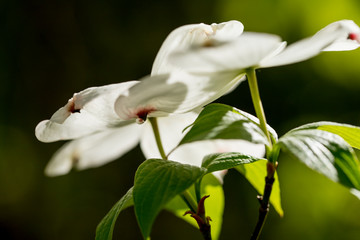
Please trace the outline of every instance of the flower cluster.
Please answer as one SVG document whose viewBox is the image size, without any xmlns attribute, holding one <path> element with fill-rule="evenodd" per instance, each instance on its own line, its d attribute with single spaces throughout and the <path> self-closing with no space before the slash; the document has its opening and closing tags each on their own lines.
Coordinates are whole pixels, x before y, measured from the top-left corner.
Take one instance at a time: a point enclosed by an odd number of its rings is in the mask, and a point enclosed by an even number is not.
<svg viewBox="0 0 360 240">
<path fill-rule="evenodd" d="M 140 142 L 141 148 L 146 158 L 159 157 L 159 151 L 156 146 L 155 137 L 147 118 L 158 118 L 160 135 L 163 140 L 165 153 L 170 155 L 172 160 L 195 165 L 200 165 L 203 156 L 210 153 L 217 152 L 235 151 L 260 156 L 264 154 L 264 146 L 238 140 L 218 140 L 198 142 L 184 145 L 171 152 L 178 144 L 184 134 L 182 130 L 194 121 L 200 108 L 232 90 L 245 79 L 246 70 L 284 65 L 304 61 L 324 51 L 336 51 L 351 50 L 360 46 L 360 28 L 351 20 L 342 20 L 328 25 L 313 36 L 287 46 L 277 35 L 261 33 L 243 32 L 243 25 L 237 21 L 209 25 L 203 24 L 186 25 L 175 29 L 164 42 L 157 55 L 150 75 L 138 81 L 132 81 L 86 89 L 74 95 L 65 106 L 56 111 L 50 119 L 40 122 L 35 129 L 36 137 L 42 142 L 50 142 L 62 140 L 72 140 L 57 151 L 46 168 L 46 175 L 53 176 L 66 174 L 74 167 L 79 170 L 102 165 L 118 158 L 134 147 Z"/>
</svg>

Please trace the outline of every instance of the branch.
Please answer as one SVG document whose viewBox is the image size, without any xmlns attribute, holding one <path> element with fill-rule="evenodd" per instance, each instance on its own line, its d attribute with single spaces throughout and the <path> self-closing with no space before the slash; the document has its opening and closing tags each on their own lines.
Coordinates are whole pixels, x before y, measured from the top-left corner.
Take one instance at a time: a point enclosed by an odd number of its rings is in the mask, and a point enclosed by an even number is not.
<svg viewBox="0 0 360 240">
<path fill-rule="evenodd" d="M 251 237 L 251 240 L 257 240 L 259 237 L 263 227 L 268 214 L 270 205 L 269 202 L 272 189 L 274 181 L 275 181 L 274 174 L 276 170 L 276 169 L 275 165 L 268 161 L 267 166 L 267 170 L 268 174 L 265 178 L 265 183 L 264 194 L 263 196 L 259 196 L 258 198 L 260 202 L 259 214 L 258 221 Z"/>
</svg>

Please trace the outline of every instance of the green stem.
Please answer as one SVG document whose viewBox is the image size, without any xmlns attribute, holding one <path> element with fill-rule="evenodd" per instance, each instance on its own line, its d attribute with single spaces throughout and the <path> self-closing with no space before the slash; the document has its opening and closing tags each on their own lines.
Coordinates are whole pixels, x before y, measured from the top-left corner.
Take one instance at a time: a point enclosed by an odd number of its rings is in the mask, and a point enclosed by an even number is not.
<svg viewBox="0 0 360 240">
<path fill-rule="evenodd" d="M 201 198 L 201 186 L 202 178 L 200 178 L 197 182 L 196 180 L 195 187 L 196 201 L 199 202 Z"/>
<path fill-rule="evenodd" d="M 268 130 L 264 111 L 260 97 L 257 81 L 255 70 L 254 68 L 251 68 L 246 70 L 246 74 L 247 76 L 251 94 L 252 99 L 256 114 L 260 122 L 260 126 L 267 138 L 269 143 L 268 147 L 270 148 L 268 152 L 270 152 L 272 147 L 272 143 L 270 135 Z"/>
<path fill-rule="evenodd" d="M 155 138 L 157 145 L 159 151 L 162 158 L 166 160 L 167 160 L 167 157 L 164 150 L 162 143 L 158 126 L 157 119 L 155 118 L 149 118 L 149 120 L 152 126 L 155 137 Z"/>
<path fill-rule="evenodd" d="M 158 149 L 159 149 L 160 154 L 163 159 L 167 160 L 167 157 L 164 150 L 161 139 L 159 129 L 156 118 L 149 118 L 154 134 Z M 192 212 L 196 212 L 197 210 L 197 204 L 193 198 L 192 197 L 188 190 L 185 190 L 181 195 L 181 197 L 191 210 Z"/>
<path fill-rule="evenodd" d="M 269 143 L 266 147 L 266 153 L 268 161 L 267 166 L 267 175 L 265 178 L 265 183 L 264 192 L 263 196 L 259 196 L 260 204 L 258 221 L 251 237 L 251 240 L 257 240 L 259 237 L 267 217 L 269 211 L 270 201 L 270 197 L 274 181 L 275 181 L 274 176 L 276 169 L 277 156 L 273 156 L 277 150 L 273 149 L 272 142 L 267 126 L 265 115 L 260 96 L 257 81 L 255 70 L 254 68 L 250 68 L 246 70 L 252 99 L 256 114 L 260 122 L 260 126 L 267 138 Z"/>
<path fill-rule="evenodd" d="M 193 213 L 197 212 L 197 208 L 198 208 L 196 203 L 192 196 L 191 195 L 187 189 L 186 191 L 184 191 L 181 195 L 181 196 L 184 201 L 188 206 Z"/>
</svg>

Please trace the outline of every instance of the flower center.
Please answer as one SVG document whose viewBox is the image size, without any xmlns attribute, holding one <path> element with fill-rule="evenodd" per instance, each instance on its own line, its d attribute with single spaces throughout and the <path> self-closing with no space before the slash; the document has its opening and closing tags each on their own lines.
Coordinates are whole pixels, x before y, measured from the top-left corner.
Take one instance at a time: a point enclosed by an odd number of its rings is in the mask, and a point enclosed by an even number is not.
<svg viewBox="0 0 360 240">
<path fill-rule="evenodd" d="M 210 40 L 212 39 L 208 39 L 204 41 L 202 45 L 202 46 L 207 48 L 214 47 L 215 46 L 214 41 Z"/>
<path fill-rule="evenodd" d="M 144 123 L 147 119 L 148 114 L 156 110 L 154 107 L 144 107 L 146 108 L 142 108 L 137 111 L 136 110 L 135 116 L 137 116 L 136 122 L 139 124 L 140 124 Z"/>
</svg>

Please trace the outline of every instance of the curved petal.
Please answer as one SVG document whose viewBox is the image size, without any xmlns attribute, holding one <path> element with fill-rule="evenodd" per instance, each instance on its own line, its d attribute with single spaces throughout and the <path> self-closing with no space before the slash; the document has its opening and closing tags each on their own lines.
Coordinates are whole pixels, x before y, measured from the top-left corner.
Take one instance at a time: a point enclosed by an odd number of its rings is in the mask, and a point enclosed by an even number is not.
<svg viewBox="0 0 360 240">
<path fill-rule="evenodd" d="M 211 38 L 218 41 L 230 41 L 234 40 L 240 36 L 243 32 L 244 28 L 243 24 L 241 22 L 234 20 L 230 20 L 232 21 L 225 22 L 218 24 L 211 24 L 211 27 L 213 31 Z"/>
<path fill-rule="evenodd" d="M 123 124 L 116 114 L 113 107 L 116 99 L 120 94 L 127 91 L 132 86 L 138 82 L 136 80 L 122 83 L 107 85 L 106 86 L 89 88 L 74 94 L 73 98 L 70 99 L 66 105 L 54 113 L 50 120 L 44 120 L 38 124 L 35 130 L 36 137 L 41 141 L 48 142 L 78 138 L 92 133 Z"/>
<path fill-rule="evenodd" d="M 317 55 L 322 51 L 336 51 L 351 50 L 356 48 L 360 46 L 357 41 L 348 39 L 350 33 L 354 32 L 359 33 L 359 28 L 354 22 L 347 20 L 342 21 L 334 22 L 321 30 L 312 37 L 301 40 L 295 43 L 288 46 L 285 50 L 278 54 L 270 58 L 265 59 L 260 62 L 260 67 L 271 67 L 285 65 L 294 63 L 306 60 Z"/>
<path fill-rule="evenodd" d="M 258 66 L 261 60 L 276 51 L 283 46 L 283 44 L 278 36 L 269 34 L 244 32 L 240 37 L 235 40 L 227 42 L 213 42 L 212 45 L 200 46 L 194 47 L 186 51 L 181 51 L 171 54 L 170 61 L 178 65 L 185 70 L 194 73 L 211 73 L 227 71 L 234 71 L 243 72 L 246 68 Z"/>
<path fill-rule="evenodd" d="M 55 176 L 67 174 L 73 167 L 79 170 L 90 168 L 98 167 L 116 159 L 120 157 L 138 144 L 142 127 L 142 126 L 135 124 L 130 124 L 120 128 L 112 129 L 97 133 L 81 138 L 72 141 L 66 144 L 56 152 L 48 164 L 45 170 L 46 175 L 51 176 Z"/>
<path fill-rule="evenodd" d="M 317 35 L 322 34 L 323 31 L 330 31 L 332 27 L 333 28 L 337 28 L 340 30 L 341 28 L 344 32 L 345 33 L 339 35 L 338 39 L 335 41 L 330 45 L 324 49 L 322 50 L 325 51 L 342 51 L 353 50 L 359 47 L 360 45 L 360 30 L 359 26 L 355 24 L 352 20 L 340 20 L 342 21 L 335 22 L 329 25 L 323 29 L 318 32 Z M 351 34 L 353 35 L 353 39 L 352 40 Z"/>
<path fill-rule="evenodd" d="M 175 68 L 168 63 L 168 56 L 175 50 L 180 49 L 184 49 L 193 44 L 197 44 L 204 41 L 212 31 L 211 26 L 204 24 L 192 24 L 188 25 L 182 26 L 172 31 L 165 40 L 162 45 L 154 61 L 152 69 L 151 74 L 154 75 L 162 74 L 171 72 L 172 68 Z"/>
<path fill-rule="evenodd" d="M 207 41 L 214 39 L 220 41 L 226 41 L 231 40 L 241 35 L 243 31 L 243 25 L 239 22 L 235 20 L 218 24 L 207 25 L 205 24 L 194 24 L 182 26 L 178 28 L 171 32 L 165 40 L 160 49 L 156 57 L 152 68 L 151 75 L 155 75 L 160 74 L 169 73 L 173 70 L 178 68 L 177 67 L 169 63 L 168 59 L 169 55 L 175 51 L 185 50 L 186 49 L 193 45 L 203 45 Z"/>
<path fill-rule="evenodd" d="M 170 114 L 183 113 L 191 111 L 196 108 L 204 106 L 227 92 L 237 83 L 244 80 L 243 75 L 237 76 L 238 72 L 222 72 L 211 74 L 190 74 L 180 71 L 167 75 L 158 75 L 145 78 L 139 83 L 130 88 L 128 94 L 120 96 L 116 101 L 115 106 L 115 110 L 119 117 L 124 120 L 137 119 L 141 121 L 145 121 L 147 116 L 152 117 L 157 117 L 166 116 Z"/>
<path fill-rule="evenodd" d="M 338 41 L 333 43 L 328 47 L 327 47 L 321 51 L 349 51 L 357 49 L 360 45 L 359 42 L 352 40 L 348 39 L 350 40 L 340 41 Z"/>
<path fill-rule="evenodd" d="M 128 94 L 119 96 L 115 103 L 115 111 L 121 119 L 125 120 L 138 119 L 146 120 L 147 116 L 164 116 L 175 111 L 184 100 L 188 91 L 186 85 L 181 82 L 181 76 L 172 74 L 174 75 L 163 74 L 145 78 L 139 83 L 130 88 Z"/>
</svg>

